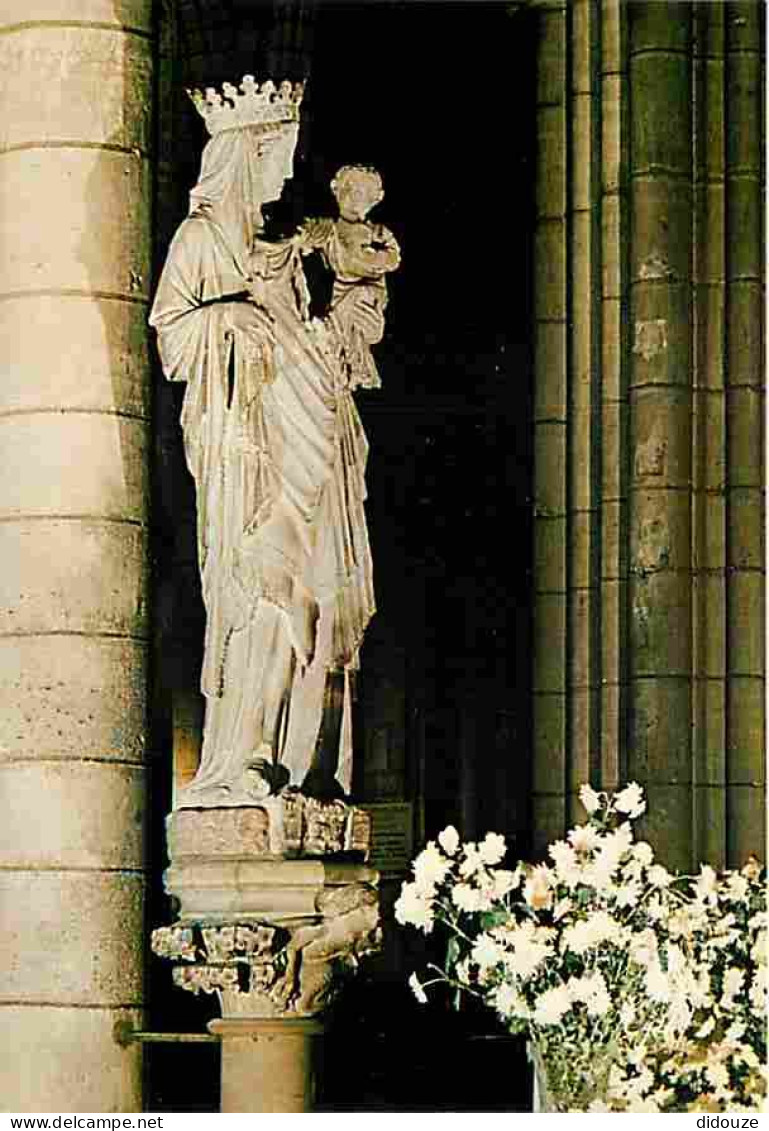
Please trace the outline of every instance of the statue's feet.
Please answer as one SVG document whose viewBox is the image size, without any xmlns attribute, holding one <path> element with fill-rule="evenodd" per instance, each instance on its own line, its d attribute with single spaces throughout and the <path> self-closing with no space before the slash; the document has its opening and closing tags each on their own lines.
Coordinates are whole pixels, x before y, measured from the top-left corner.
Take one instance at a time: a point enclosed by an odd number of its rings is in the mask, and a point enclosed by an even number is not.
<svg viewBox="0 0 769 1131">
<path fill-rule="evenodd" d="M 290 778 L 289 772 L 284 765 L 272 761 L 272 751 L 269 744 L 264 743 L 258 749 L 243 771 L 242 780 L 242 786 L 245 793 L 254 800 L 263 800 L 269 796 L 278 794 L 288 785 Z"/>
</svg>

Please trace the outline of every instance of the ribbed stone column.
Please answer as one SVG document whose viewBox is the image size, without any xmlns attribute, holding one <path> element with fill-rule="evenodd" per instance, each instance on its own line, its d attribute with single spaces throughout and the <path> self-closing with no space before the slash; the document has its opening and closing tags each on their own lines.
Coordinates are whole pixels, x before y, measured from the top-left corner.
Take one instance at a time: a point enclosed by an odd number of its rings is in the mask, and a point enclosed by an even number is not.
<svg viewBox="0 0 769 1131">
<path fill-rule="evenodd" d="M 737 864 L 750 852 L 762 853 L 764 821 L 764 408 L 762 170 L 763 6 L 751 3 L 686 3 L 670 0 L 577 0 L 566 6 L 532 0 L 538 23 L 539 75 L 536 266 L 535 604 L 533 821 L 535 845 L 541 848 L 580 815 L 572 791 L 584 779 L 603 789 L 636 778 L 647 790 L 650 810 L 643 831 L 670 865 Z"/>
<path fill-rule="evenodd" d="M 0 7 L 0 81 L 3 111 L 0 139 L 0 331 L 4 368 L 0 391 L 0 665 L 0 920 L 4 930 L 0 976 L 0 1091 L 4 1110 L 49 1112 L 136 1111 L 140 1108 L 140 1051 L 121 1048 L 112 1038 L 116 1020 L 139 1021 L 142 1002 L 144 803 L 145 645 L 147 633 L 147 452 L 148 402 L 146 310 L 149 276 L 150 225 L 151 29 L 149 0 L 4 0 Z"/>
<path fill-rule="evenodd" d="M 601 100 L 599 94 L 600 70 L 600 5 L 594 0 L 573 0 L 570 9 L 569 119 L 571 123 L 569 177 L 569 281 L 568 482 L 568 678 L 570 715 L 567 781 L 567 818 L 573 818 L 575 796 L 580 784 L 595 777 L 600 753 L 601 605 L 600 567 L 602 519 L 600 489 L 601 465 L 600 431 L 601 411 Z"/>
<path fill-rule="evenodd" d="M 628 383 L 630 340 L 628 317 L 628 190 L 626 173 L 628 156 L 628 89 L 627 10 L 622 0 L 602 0 L 600 34 L 601 162 L 601 421 L 597 445 L 601 453 L 601 581 L 600 626 L 601 652 L 600 753 L 598 772 L 592 765 L 593 780 L 609 790 L 624 781 L 626 769 L 627 652 L 626 648 L 628 591 L 627 481 Z"/>
<path fill-rule="evenodd" d="M 693 468 L 693 689 L 694 827 L 696 858 L 725 865 L 726 668 L 725 664 L 726 602 L 725 477 L 726 473 L 725 360 L 725 199 L 724 180 L 725 130 L 724 101 L 724 4 L 701 3 L 694 8 L 693 91 L 696 111 L 694 122 L 694 211 Z"/>
<path fill-rule="evenodd" d="M 566 3 L 550 0 L 537 5 L 538 39 L 537 92 L 537 142 L 538 162 L 536 202 L 534 311 L 535 321 L 534 484 L 534 614 L 532 820 L 535 847 L 543 847 L 551 837 L 560 835 L 565 823 L 568 733 L 567 666 L 567 455 L 568 341 L 567 272 L 568 252 L 567 198 L 569 138 L 567 82 L 569 12 Z"/>
<path fill-rule="evenodd" d="M 762 332 L 764 305 L 763 279 L 764 263 L 762 169 L 764 86 L 761 47 L 765 43 L 763 5 L 744 0 L 725 4 L 726 130 L 726 303 L 725 386 L 726 408 L 726 653 L 727 679 L 726 722 L 726 834 L 728 863 L 740 864 L 750 852 L 765 857 L 765 759 L 755 755 L 765 749 L 765 556 L 764 489 L 765 356 Z"/>
<path fill-rule="evenodd" d="M 645 783 L 650 804 L 646 831 L 672 866 L 690 867 L 692 862 L 692 771 L 691 728 L 692 682 L 691 510 L 692 449 L 691 262 L 692 253 L 691 6 L 672 2 L 637 2 L 629 5 L 631 243 L 630 306 L 633 348 L 629 390 L 630 420 L 630 618 L 628 636 L 631 707 L 629 718 L 628 775 Z"/>
</svg>

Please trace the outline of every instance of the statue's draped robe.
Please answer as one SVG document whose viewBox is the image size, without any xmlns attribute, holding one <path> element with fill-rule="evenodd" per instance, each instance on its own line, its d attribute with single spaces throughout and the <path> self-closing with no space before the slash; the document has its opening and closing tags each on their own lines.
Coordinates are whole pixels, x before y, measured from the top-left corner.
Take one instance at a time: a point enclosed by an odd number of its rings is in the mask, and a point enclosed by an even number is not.
<svg viewBox="0 0 769 1131">
<path fill-rule="evenodd" d="M 228 303 L 249 285 L 242 258 L 232 252 L 233 239 L 201 208 L 182 223 L 172 243 L 151 314 L 166 377 L 187 383 L 182 419 L 187 462 L 197 487 L 199 561 L 207 619 L 202 684 L 207 703 L 203 752 L 198 775 L 183 797 L 182 804 L 241 803 L 250 764 L 269 747 L 300 785 L 322 730 L 327 671 L 344 672 L 340 750 L 322 754 L 337 764 L 336 779 L 349 792 L 351 770 L 350 677 L 374 603 L 371 560 L 364 511 L 367 444 L 347 380 L 333 363 L 323 326 L 309 324 L 301 318 L 297 253 L 287 245 L 268 250 L 263 309 L 251 331 L 230 327 Z M 282 705 L 277 726 L 270 726 L 265 708 L 278 697 Z"/>
</svg>

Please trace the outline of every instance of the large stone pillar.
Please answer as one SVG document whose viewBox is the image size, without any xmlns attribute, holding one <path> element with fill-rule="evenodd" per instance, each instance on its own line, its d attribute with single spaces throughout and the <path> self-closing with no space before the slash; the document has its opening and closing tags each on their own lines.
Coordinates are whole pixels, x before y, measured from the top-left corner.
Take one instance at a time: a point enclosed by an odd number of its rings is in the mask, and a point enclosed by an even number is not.
<svg viewBox="0 0 769 1131">
<path fill-rule="evenodd" d="M 629 507 L 630 609 L 627 643 L 629 662 L 628 778 L 645 782 L 648 800 L 647 834 L 665 847 L 668 866 L 692 866 L 692 612 L 691 553 L 692 408 L 691 303 L 692 211 L 691 5 L 641 2 L 629 4 L 630 157 L 629 178 L 631 212 L 630 315 L 633 343 L 629 377 Z"/>
<path fill-rule="evenodd" d="M 765 140 L 765 6 L 748 0 L 726 3 L 725 70 L 725 186 L 726 306 L 725 310 L 726 544 L 726 813 L 726 857 L 732 863 L 740 862 L 749 852 L 764 856 L 766 843 L 765 746 L 766 721 L 765 542 L 765 394 L 766 362 L 764 334 L 766 250 L 763 222 L 765 203 L 765 176 L 762 163 Z"/>
<path fill-rule="evenodd" d="M 573 791 L 581 780 L 606 789 L 633 778 L 645 786 L 650 802 L 644 831 L 671 865 L 688 869 L 702 860 L 734 865 L 763 848 L 764 792 L 763 230 L 761 165 L 763 4 L 652 0 L 533 0 L 538 26 L 538 145 L 535 295 L 535 467 L 534 842 L 540 849 L 582 815 Z"/>
<path fill-rule="evenodd" d="M 141 1111 L 139 1048 L 123 1049 L 112 1037 L 116 1020 L 140 1023 L 142 1003 L 147 595 L 147 444 L 149 401 L 146 317 L 150 261 L 152 34 L 150 1 L 4 0 L 0 7 L 0 78 L 3 111 L 0 144 L 0 336 L 5 367 L 0 388 L 0 758 L 0 919 L 4 931 L 0 980 L 0 1091 L 5 1111 Z"/>
<path fill-rule="evenodd" d="M 553 0 L 538 6 L 537 131 L 538 160 L 535 241 L 534 315 L 535 319 L 534 472 L 534 588 L 533 725 L 532 812 L 535 846 L 545 846 L 554 830 L 559 834 L 566 821 L 567 752 L 569 723 L 567 683 L 567 549 L 568 344 L 567 269 L 568 98 L 569 8 L 562 0 Z"/>
<path fill-rule="evenodd" d="M 725 5 L 700 5 L 694 11 L 693 91 L 703 110 L 694 137 L 693 369 L 693 436 L 696 453 L 692 468 L 693 500 L 693 634 L 694 668 L 692 732 L 695 782 L 694 815 L 698 846 L 703 858 L 723 863 L 725 857 L 726 815 L 726 658 L 725 654 L 726 606 L 725 474 L 726 470 L 725 389 L 725 280 L 724 89 L 724 41 Z"/>
</svg>

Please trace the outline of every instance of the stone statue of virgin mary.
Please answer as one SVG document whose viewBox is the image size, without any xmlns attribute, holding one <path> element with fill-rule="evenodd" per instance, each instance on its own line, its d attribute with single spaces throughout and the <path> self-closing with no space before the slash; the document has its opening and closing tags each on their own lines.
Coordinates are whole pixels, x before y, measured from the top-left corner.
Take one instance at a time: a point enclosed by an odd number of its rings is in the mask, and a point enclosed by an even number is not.
<svg viewBox="0 0 769 1131">
<path fill-rule="evenodd" d="M 252 805 L 290 782 L 308 796 L 339 797 L 349 793 L 352 767 L 351 682 L 366 627 L 375 610 L 371 560 L 364 510 L 367 443 L 351 393 L 356 382 L 334 319 L 309 319 L 300 239 L 269 243 L 263 237 L 262 206 L 278 199 L 292 172 L 302 85 L 257 83 L 248 75 L 239 86 L 191 93 L 212 137 L 204 148 L 200 177 L 190 196 L 190 210 L 171 243 L 151 314 L 165 376 L 186 383 L 182 422 L 187 463 L 196 483 L 199 561 L 207 617 L 202 682 L 206 711 L 202 756 L 197 775 L 177 800 L 177 808 Z M 363 301 L 358 329 L 370 343 L 382 338 L 382 309 Z"/>
</svg>

